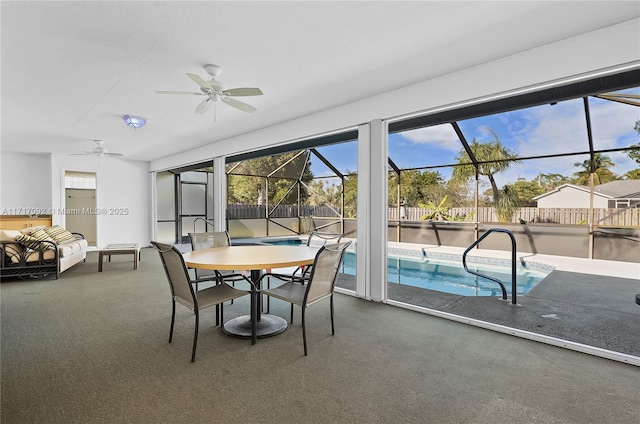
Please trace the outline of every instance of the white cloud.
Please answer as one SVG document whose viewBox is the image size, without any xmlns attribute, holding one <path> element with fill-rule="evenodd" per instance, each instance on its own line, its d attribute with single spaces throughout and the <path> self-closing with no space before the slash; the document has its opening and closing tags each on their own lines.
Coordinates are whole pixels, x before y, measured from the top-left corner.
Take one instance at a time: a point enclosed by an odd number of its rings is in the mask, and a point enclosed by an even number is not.
<svg viewBox="0 0 640 424">
<path fill-rule="evenodd" d="M 420 144 L 425 143 L 434 144 L 436 148 L 457 152 L 460 150 L 461 146 L 460 142 L 453 128 L 448 124 L 444 124 L 434 126 L 416 129 L 400 133 L 402 137 L 409 140 L 414 143 Z"/>
</svg>

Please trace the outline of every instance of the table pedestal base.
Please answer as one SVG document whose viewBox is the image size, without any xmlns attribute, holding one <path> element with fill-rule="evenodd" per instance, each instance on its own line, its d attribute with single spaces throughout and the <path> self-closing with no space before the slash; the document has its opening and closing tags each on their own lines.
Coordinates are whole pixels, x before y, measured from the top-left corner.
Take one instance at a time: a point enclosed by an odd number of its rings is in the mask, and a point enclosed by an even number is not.
<svg viewBox="0 0 640 424">
<path fill-rule="evenodd" d="M 265 338 L 279 334 L 285 331 L 288 325 L 286 320 L 277 316 L 265 314 L 261 314 L 260 320 L 257 324 L 257 338 Z M 242 338 L 252 338 L 252 324 L 250 316 L 247 315 L 234 318 L 226 322 L 223 326 L 223 331 L 230 336 Z"/>
</svg>

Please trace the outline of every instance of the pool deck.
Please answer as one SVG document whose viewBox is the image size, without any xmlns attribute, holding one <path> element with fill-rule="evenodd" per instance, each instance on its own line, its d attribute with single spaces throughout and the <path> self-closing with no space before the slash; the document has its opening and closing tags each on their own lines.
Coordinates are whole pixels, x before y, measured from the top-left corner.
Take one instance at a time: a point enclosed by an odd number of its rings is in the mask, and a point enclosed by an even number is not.
<svg viewBox="0 0 640 424">
<path fill-rule="evenodd" d="M 640 291 L 640 264 L 634 263 L 518 253 L 518 260 L 535 262 L 556 267 L 553 271 L 527 294 L 518 296 L 517 301 L 520 307 L 513 307 L 492 297 L 463 296 L 396 284 L 388 284 L 388 303 L 415 307 L 428 313 L 480 326 L 486 323 L 488 328 L 541 341 L 623 361 L 640 366 L 640 305 L 635 304 L 635 297 Z M 442 254 L 463 254 L 463 248 L 403 244 L 402 249 L 415 248 Z M 481 250 L 475 250 L 468 255 L 506 259 L 511 259 L 511 252 Z M 338 281 L 338 287 L 355 290 L 355 280 L 346 278 Z M 565 340 L 572 346 L 566 346 Z"/>
</svg>

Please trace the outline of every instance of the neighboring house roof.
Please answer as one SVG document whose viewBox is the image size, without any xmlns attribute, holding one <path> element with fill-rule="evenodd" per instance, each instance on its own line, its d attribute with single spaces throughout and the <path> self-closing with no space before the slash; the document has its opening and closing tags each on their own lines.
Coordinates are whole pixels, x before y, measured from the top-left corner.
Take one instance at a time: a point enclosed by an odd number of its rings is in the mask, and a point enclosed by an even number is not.
<svg viewBox="0 0 640 424">
<path fill-rule="evenodd" d="M 609 199 L 624 198 L 640 198 L 640 180 L 618 180 L 594 186 L 594 195 L 597 196 Z M 566 188 L 571 188 L 589 193 L 589 187 L 587 186 L 571 184 L 563 184 L 548 192 L 534 197 L 533 200 L 538 200 L 544 197 L 557 193 Z"/>
<path fill-rule="evenodd" d="M 619 198 L 640 197 L 640 180 L 617 180 L 607 183 L 598 185 L 594 187 L 594 192 L 598 192 L 612 197 Z"/>
</svg>

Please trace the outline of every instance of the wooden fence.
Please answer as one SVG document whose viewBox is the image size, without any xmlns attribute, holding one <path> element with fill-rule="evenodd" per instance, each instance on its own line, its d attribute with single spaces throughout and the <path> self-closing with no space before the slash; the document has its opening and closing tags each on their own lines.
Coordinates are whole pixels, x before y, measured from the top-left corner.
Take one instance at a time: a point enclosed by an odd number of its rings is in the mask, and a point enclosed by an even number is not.
<svg viewBox="0 0 640 424">
<path fill-rule="evenodd" d="M 510 222 L 517 223 L 521 220 L 530 223 L 582 224 L 587 224 L 589 220 L 589 208 L 545 208 L 525 207 L 516 209 Z M 594 222 L 598 225 L 629 227 L 640 227 L 640 208 L 594 208 Z M 499 222 L 494 207 L 480 207 L 476 217 L 475 208 L 450 208 L 446 214 L 461 220 L 466 216 L 468 221 L 485 222 Z M 406 208 L 405 219 L 410 220 L 420 220 L 421 217 L 433 212 L 431 209 L 415 208 Z M 388 218 L 393 221 L 398 219 L 398 208 L 390 208 Z"/>
<path fill-rule="evenodd" d="M 543 208 L 527 207 L 516 209 L 510 222 L 517 223 L 521 220 L 530 223 L 549 223 L 579 225 L 589 223 L 589 208 Z M 594 213 L 594 222 L 598 225 L 628 227 L 640 227 L 640 208 L 595 208 Z M 301 205 L 298 212 L 298 205 L 278 205 L 271 213 L 271 218 L 304 216 L 325 217 L 340 217 L 334 210 L 327 206 Z M 466 216 L 468 221 L 481 222 L 499 222 L 494 207 L 484 207 L 478 208 L 477 216 L 473 207 L 468 208 L 452 208 L 448 210 L 447 214 L 462 220 Z M 240 219 L 265 218 L 265 205 L 232 204 L 227 207 L 227 218 L 232 219 Z M 405 208 L 405 220 L 417 220 L 434 211 L 426 208 Z M 398 220 L 398 208 L 388 208 L 388 220 Z"/>
</svg>

